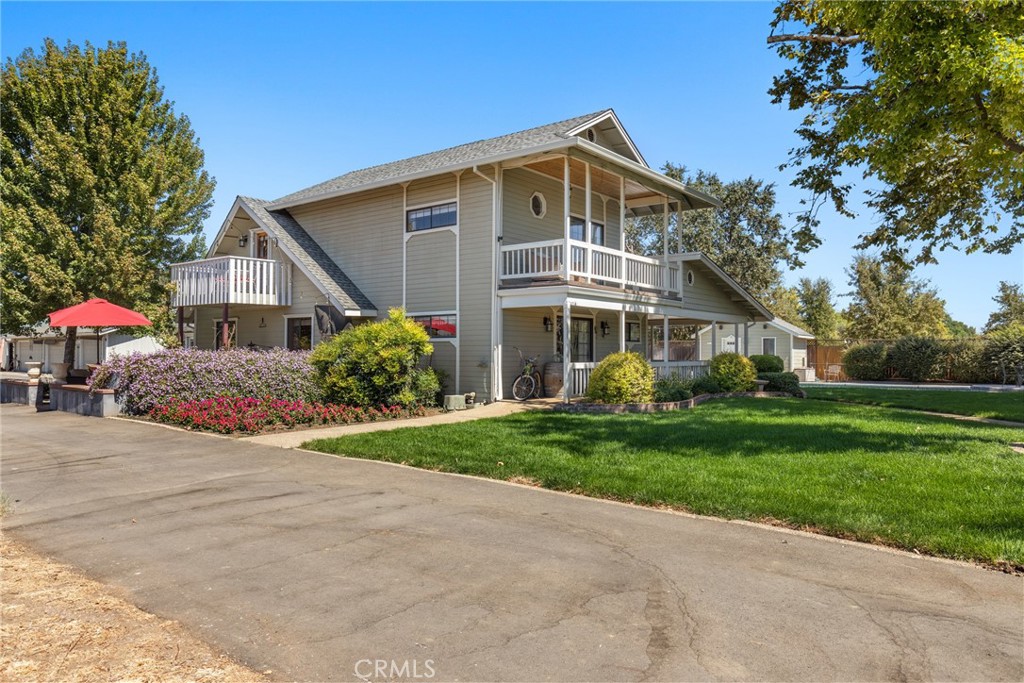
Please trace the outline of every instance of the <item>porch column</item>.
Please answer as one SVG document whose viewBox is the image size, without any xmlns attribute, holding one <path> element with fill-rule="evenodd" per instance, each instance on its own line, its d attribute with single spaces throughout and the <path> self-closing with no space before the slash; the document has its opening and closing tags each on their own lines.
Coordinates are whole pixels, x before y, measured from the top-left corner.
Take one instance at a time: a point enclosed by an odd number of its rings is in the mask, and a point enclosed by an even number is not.
<svg viewBox="0 0 1024 683">
<path fill-rule="evenodd" d="M 563 182 L 563 187 L 564 195 L 563 199 L 564 229 L 564 252 L 563 256 L 564 278 L 567 283 L 570 279 L 571 248 L 569 243 L 571 231 L 570 201 L 571 193 L 570 168 L 570 160 L 567 155 L 564 159 Z"/>
<path fill-rule="evenodd" d="M 620 238 L 619 250 L 625 252 L 625 224 L 626 210 L 625 187 L 625 177 L 620 175 L 619 202 L 619 234 Z M 624 272 L 621 277 L 624 277 Z"/>
<path fill-rule="evenodd" d="M 676 215 L 677 223 L 676 227 L 677 245 L 677 253 L 683 253 L 682 236 L 682 225 L 683 203 L 681 199 L 677 203 L 677 210 Z M 680 277 L 682 274 L 682 265 L 680 262 Z M 682 285 L 682 277 L 680 278 L 680 288 Z"/>
<path fill-rule="evenodd" d="M 222 320 L 221 343 L 221 349 L 227 349 L 230 341 L 229 326 L 229 307 L 228 303 L 224 303 L 222 309 Z"/>
<path fill-rule="evenodd" d="M 180 306 L 177 309 L 177 334 L 180 346 L 184 347 L 184 308 Z"/>
<path fill-rule="evenodd" d="M 667 262 L 667 257 L 669 253 L 668 240 L 668 225 L 669 221 L 668 216 L 668 198 L 667 195 L 663 197 L 663 218 L 662 225 L 663 259 Z M 667 284 L 667 274 L 665 277 L 666 282 L 663 284 Z"/>
<path fill-rule="evenodd" d="M 663 317 L 663 377 L 668 377 L 669 365 L 669 318 L 666 313 Z"/>
<path fill-rule="evenodd" d="M 571 364 L 571 305 L 567 298 L 563 304 L 563 347 L 562 351 L 563 361 L 563 386 L 564 402 L 569 404 L 572 391 L 572 378 L 573 374 Z"/>
<path fill-rule="evenodd" d="M 739 354 L 746 355 L 746 350 L 745 347 L 741 353 L 740 346 L 739 323 L 734 323 L 734 348 L 735 352 Z"/>
<path fill-rule="evenodd" d="M 585 257 L 587 261 L 583 268 L 587 274 L 586 281 L 591 283 L 593 256 L 589 249 L 589 245 L 593 244 L 592 213 L 592 188 L 591 165 L 585 162 L 585 216 L 584 220 L 585 224 L 585 240 L 588 245 L 588 249 L 585 253 Z"/>
<path fill-rule="evenodd" d="M 621 309 L 618 313 L 619 351 L 624 352 L 625 351 L 626 335 L 625 311 Z"/>
<path fill-rule="evenodd" d="M 749 330 L 752 324 L 753 323 L 744 323 L 744 330 L 743 341 L 744 355 L 750 356 L 749 349 Z"/>
<path fill-rule="evenodd" d="M 717 354 L 718 343 L 717 336 L 717 321 L 712 321 L 711 326 L 712 335 L 711 352 L 710 357 L 713 359 Z"/>
</svg>

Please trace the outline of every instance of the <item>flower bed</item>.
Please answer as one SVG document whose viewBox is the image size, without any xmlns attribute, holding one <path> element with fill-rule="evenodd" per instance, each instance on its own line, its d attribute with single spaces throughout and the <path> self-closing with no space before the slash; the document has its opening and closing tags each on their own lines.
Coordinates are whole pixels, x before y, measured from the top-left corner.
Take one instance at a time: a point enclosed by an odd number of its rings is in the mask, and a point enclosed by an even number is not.
<svg viewBox="0 0 1024 683">
<path fill-rule="evenodd" d="M 148 414 L 152 420 L 193 429 L 211 431 L 227 434 L 236 433 L 254 433 L 276 428 L 292 428 L 298 426 L 344 424 L 394 419 L 409 416 L 417 413 L 404 410 L 399 406 L 367 408 L 293 400 L 220 396 L 201 400 L 187 401 L 173 400 L 169 403 L 154 406 Z"/>
</svg>

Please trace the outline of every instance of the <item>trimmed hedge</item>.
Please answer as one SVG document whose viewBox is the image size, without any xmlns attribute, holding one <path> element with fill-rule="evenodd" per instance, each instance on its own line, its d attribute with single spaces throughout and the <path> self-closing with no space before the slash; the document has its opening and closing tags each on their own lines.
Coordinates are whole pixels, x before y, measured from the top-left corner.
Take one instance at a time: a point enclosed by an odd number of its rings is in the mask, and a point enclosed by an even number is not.
<svg viewBox="0 0 1024 683">
<path fill-rule="evenodd" d="M 795 373 L 789 372 L 767 372 L 763 373 L 758 373 L 758 379 L 769 381 L 764 390 L 771 392 L 782 392 L 794 395 L 802 395 L 802 390 L 799 385 L 799 378 Z"/>
<path fill-rule="evenodd" d="M 776 373 L 784 371 L 784 363 L 782 358 L 776 355 L 766 355 L 757 354 L 749 356 L 754 365 L 757 373 Z"/>
<path fill-rule="evenodd" d="M 637 403 L 648 403 L 654 400 L 654 370 L 643 356 L 635 352 L 612 353 L 600 361 L 594 369 L 588 383 L 587 397 L 591 402 L 614 404 Z"/>
<path fill-rule="evenodd" d="M 322 392 L 316 382 L 308 351 L 291 351 L 279 348 L 263 351 L 255 351 L 241 347 L 217 351 L 177 348 L 150 354 L 135 354 L 113 357 L 98 368 L 90 379 L 91 387 L 98 388 L 113 387 L 124 412 L 131 414 L 145 414 L 158 405 L 225 397 L 272 397 L 278 400 L 316 402 L 322 400 Z"/>
<path fill-rule="evenodd" d="M 736 353 L 723 353 L 714 357 L 710 364 L 710 371 L 712 379 L 726 392 L 747 391 L 753 388 L 757 376 L 757 372 L 753 363 L 749 358 Z"/>
<path fill-rule="evenodd" d="M 683 401 L 692 398 L 693 394 L 692 390 L 693 382 L 680 379 L 677 375 L 672 375 L 671 377 L 657 380 L 654 384 L 654 401 L 658 403 Z"/>
<path fill-rule="evenodd" d="M 919 382 L 933 378 L 938 367 L 942 348 L 939 342 L 933 338 L 913 336 L 905 336 L 896 341 L 888 353 L 888 361 L 895 369 L 899 376 L 910 381 Z"/>
<path fill-rule="evenodd" d="M 843 357 L 843 362 L 845 373 L 850 378 L 859 380 L 878 381 L 885 379 L 885 370 L 887 366 L 887 350 L 885 345 L 881 343 L 872 343 L 854 346 L 847 350 Z"/>
</svg>

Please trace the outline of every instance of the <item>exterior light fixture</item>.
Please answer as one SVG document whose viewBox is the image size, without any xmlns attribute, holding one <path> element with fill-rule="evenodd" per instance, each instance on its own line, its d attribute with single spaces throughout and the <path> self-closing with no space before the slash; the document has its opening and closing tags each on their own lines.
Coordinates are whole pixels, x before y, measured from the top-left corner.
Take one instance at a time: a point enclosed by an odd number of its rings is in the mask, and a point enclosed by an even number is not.
<svg viewBox="0 0 1024 683">
<path fill-rule="evenodd" d="M 600 324 L 600 328 L 602 337 L 606 337 L 609 333 L 610 327 L 607 321 L 602 321 Z"/>
<path fill-rule="evenodd" d="M 550 317 L 545 316 L 543 319 L 544 328 L 546 332 L 551 332 L 553 328 L 553 324 Z"/>
<path fill-rule="evenodd" d="M 246 247 L 248 243 L 248 237 L 247 235 L 243 235 L 239 237 L 238 241 L 238 245 L 241 249 L 242 248 Z"/>
</svg>

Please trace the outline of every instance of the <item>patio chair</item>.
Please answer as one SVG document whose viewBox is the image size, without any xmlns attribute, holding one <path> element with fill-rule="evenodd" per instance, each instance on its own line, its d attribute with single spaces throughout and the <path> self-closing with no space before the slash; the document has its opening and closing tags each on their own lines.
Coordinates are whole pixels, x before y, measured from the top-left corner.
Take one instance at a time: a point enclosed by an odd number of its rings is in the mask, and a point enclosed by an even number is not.
<svg viewBox="0 0 1024 683">
<path fill-rule="evenodd" d="M 825 381 L 838 381 L 842 375 L 842 366 L 837 364 L 831 364 L 826 367 L 825 376 Z"/>
</svg>

